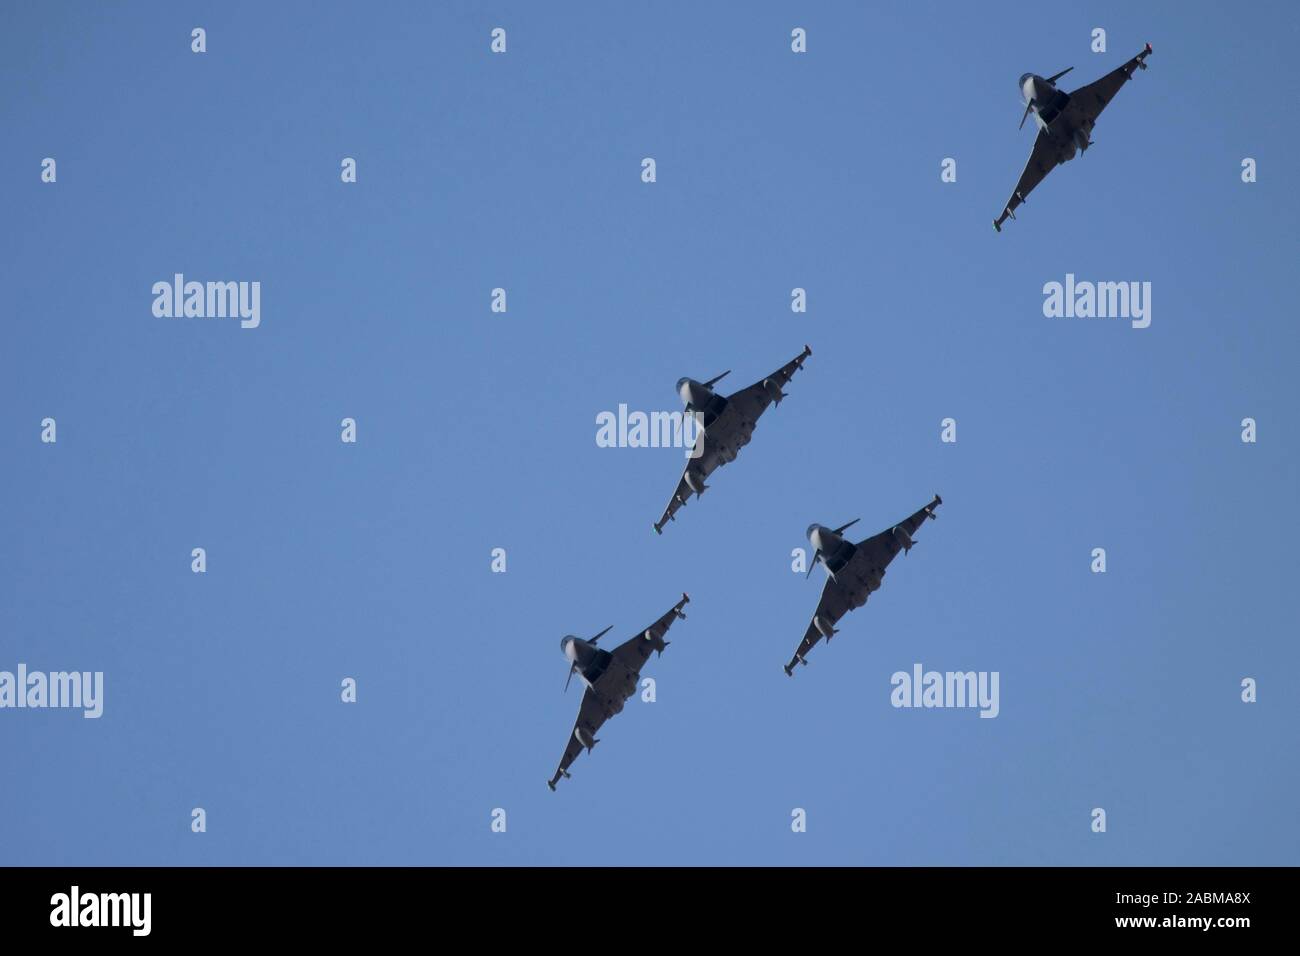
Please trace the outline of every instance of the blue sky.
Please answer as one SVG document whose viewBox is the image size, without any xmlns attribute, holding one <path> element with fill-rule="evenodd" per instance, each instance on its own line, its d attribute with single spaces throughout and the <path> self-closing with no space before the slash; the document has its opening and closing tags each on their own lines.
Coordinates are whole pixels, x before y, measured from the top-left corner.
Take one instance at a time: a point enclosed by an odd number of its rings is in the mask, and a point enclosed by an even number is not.
<svg viewBox="0 0 1300 956">
<path fill-rule="evenodd" d="M 1296 128 L 1284 107 L 1300 17 L 1291 3 L 1093 5 L 819 4 L 461 4 L 6 4 L 0 14 L 5 149 L 0 152 L 0 259 L 6 303 L 1 368 L 0 667 L 105 672 L 104 715 L 0 710 L 0 864 L 1296 864 L 1299 856 L 1294 538 L 1297 532 Z M 658 539 L 651 532 L 683 465 L 680 450 L 597 448 L 595 415 L 605 409 L 676 409 L 679 376 L 748 385 L 795 356 L 807 342 L 814 354 L 741 456 Z M 946 502 L 875 596 L 790 680 L 782 673 L 822 588 L 789 570 L 810 521 L 878 532 L 938 493 Z M 557 645 L 562 634 L 632 636 L 685 592 L 693 599 L 668 653 L 650 663 L 658 701 L 632 700 L 554 795 L 546 788 L 579 707 Z M 1052 174 L 999 236 L 990 227 L 1030 154 L 1015 80 L 1072 66 L 1067 91 L 1105 74 L 1151 41 L 1156 53 L 1099 120 L 1094 150 Z M 150 286 L 175 274 L 262 283 L 262 326 L 154 318 Z M 1001 715 L 892 709 L 889 676 L 918 662 L 938 670 L 1000 671 Z M 1042 286 L 1065 278 L 1152 282 L 1152 325 L 1044 318 Z M 339 442 L 341 418 L 357 419 L 358 444 Z M 358 159 L 358 183 L 340 183 L 342 157 Z M 505 56 L 487 50 L 495 26 L 509 31 Z M 1107 548 L 1108 573 L 1089 573 L 1092 548 Z M 794 26 L 807 28 L 809 53 L 789 52 Z M 358 679 L 358 703 L 339 702 L 343 677 Z M 208 833 L 190 833 L 190 808 L 207 810 Z M 790 312 L 791 288 L 807 288 L 808 313 Z M 207 549 L 208 573 L 190 573 L 191 548 Z M 1239 701 L 1245 676 L 1259 680 L 1258 704 Z M 1240 182 L 1242 157 L 1258 160 L 1259 182 Z M 508 314 L 488 311 L 496 286 L 508 289 Z M 958 420 L 957 444 L 939 442 L 942 418 Z M 44 417 L 58 420 L 58 444 L 39 442 Z M 1259 421 L 1257 444 L 1239 441 L 1244 416 Z M 1091 808 L 1107 809 L 1108 833 L 1090 832 Z M 190 52 L 192 27 L 207 29 L 208 53 Z M 39 182 L 45 156 L 57 158 L 58 183 Z M 507 549 L 508 573 L 489 572 L 494 547 Z M 958 160 L 957 183 L 939 182 L 944 157 Z M 1089 52 L 1096 26 L 1107 29 L 1108 53 Z M 489 831 L 494 807 L 508 811 L 506 834 Z M 656 158 L 658 182 L 639 181 L 645 156 Z M 807 833 L 790 832 L 794 807 L 807 810 Z"/>
</svg>

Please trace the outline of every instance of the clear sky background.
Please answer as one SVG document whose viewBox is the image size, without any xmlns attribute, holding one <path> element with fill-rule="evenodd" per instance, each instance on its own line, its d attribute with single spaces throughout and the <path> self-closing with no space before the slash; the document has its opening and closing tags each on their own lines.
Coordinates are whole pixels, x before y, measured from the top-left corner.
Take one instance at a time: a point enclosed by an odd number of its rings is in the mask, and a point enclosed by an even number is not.
<svg viewBox="0 0 1300 956">
<path fill-rule="evenodd" d="M 1296 609 L 1297 370 L 1294 4 L 535 4 L 264 4 L 5 4 L 0 11 L 0 272 L 5 296 L 0 359 L 0 669 L 105 671 L 105 715 L 97 722 L 68 711 L 0 711 L 0 864 L 1297 864 L 1300 860 Z M 744 452 L 658 538 L 651 532 L 684 466 L 680 450 L 597 448 L 595 416 L 604 409 L 678 409 L 675 380 L 734 370 L 724 386 L 749 385 L 809 343 L 814 353 Z M 789 680 L 783 672 L 823 587 L 789 570 L 810 521 L 876 533 L 941 493 L 946 502 L 875 596 Z M 693 598 L 665 656 L 650 661 L 658 702 L 632 700 L 556 792 L 546 789 L 580 704 L 558 647 L 562 634 L 633 636 L 685 592 Z M 1030 154 L 1016 78 L 1071 67 L 1067 91 L 1116 68 L 1150 40 L 1156 53 L 1099 120 L 1093 151 L 1051 174 L 1000 236 L 990 228 Z M 1001 714 L 891 708 L 889 676 L 914 665 L 1001 672 Z M 172 277 L 262 282 L 262 325 L 153 318 L 151 285 Z M 1044 318 L 1042 286 L 1066 277 L 1152 282 L 1152 325 Z M 39 442 L 43 417 L 58 419 L 58 444 Z M 342 157 L 358 159 L 358 183 L 340 183 Z M 190 573 L 191 548 L 207 548 L 208 573 Z M 1092 548 L 1107 548 L 1108 573 L 1089 573 Z M 508 54 L 488 52 L 495 26 L 508 30 Z M 495 286 L 508 289 L 508 314 L 488 311 Z M 358 420 L 358 444 L 340 442 L 341 418 Z M 794 26 L 808 29 L 808 54 L 789 51 Z M 1239 440 L 1244 416 L 1258 419 L 1258 444 Z M 492 548 L 507 548 L 508 573 L 490 573 Z M 940 420 L 957 419 L 958 443 L 940 443 Z M 1259 703 L 1240 702 L 1245 676 L 1259 680 Z M 345 676 L 360 683 L 356 705 L 339 702 Z M 192 27 L 206 27 L 208 53 L 190 52 Z M 207 810 L 208 833 L 190 833 L 191 808 Z M 58 159 L 58 183 L 39 182 L 45 156 Z M 1108 833 L 1090 832 L 1092 807 L 1107 809 Z M 791 313 L 793 287 L 808 289 L 808 313 Z M 958 160 L 958 182 L 939 182 L 944 157 Z M 1259 182 L 1240 182 L 1245 156 L 1258 160 Z M 639 180 L 645 156 L 657 159 L 658 183 Z M 1108 52 L 1089 52 L 1096 26 L 1108 30 Z M 790 832 L 794 807 L 807 810 L 808 833 Z M 507 810 L 507 833 L 489 831 L 495 807 Z"/>
</svg>

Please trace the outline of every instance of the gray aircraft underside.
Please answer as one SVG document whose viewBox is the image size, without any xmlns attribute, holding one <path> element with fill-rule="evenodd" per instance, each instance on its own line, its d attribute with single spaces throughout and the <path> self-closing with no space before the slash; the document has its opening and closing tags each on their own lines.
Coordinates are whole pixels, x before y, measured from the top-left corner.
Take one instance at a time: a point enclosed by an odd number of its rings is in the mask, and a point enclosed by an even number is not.
<svg viewBox="0 0 1300 956">
<path fill-rule="evenodd" d="M 796 664 L 807 664 L 806 655 L 823 637 L 828 642 L 837 631 L 834 625 L 848 612 L 864 605 L 872 592 L 880 587 L 887 567 L 900 552 L 909 552 L 915 543 L 913 536 L 927 518 L 935 519 L 934 509 L 943 502 L 937 494 L 931 502 L 896 525 L 860 542 L 852 543 L 842 536 L 858 519 L 833 530 L 817 523 L 808 528 L 808 537 L 815 550 L 810 572 L 819 563 L 824 566 L 827 576 L 819 602 L 802 640 L 792 659 L 784 668 L 791 677 Z"/>
<path fill-rule="evenodd" d="M 1032 114 L 1039 131 L 1028 162 L 1002 213 L 993 223 L 998 232 L 1007 218 L 1015 219 L 1014 212 L 1025 200 L 1028 195 L 1055 167 L 1084 153 L 1092 143 L 1091 134 L 1097 118 L 1137 69 L 1146 69 L 1145 58 L 1153 51 L 1149 42 L 1141 53 L 1096 81 L 1067 94 L 1056 87 L 1055 82 L 1073 67 L 1047 78 L 1025 73 L 1020 79 L 1021 94 L 1026 106 L 1020 125 Z"/>
<path fill-rule="evenodd" d="M 806 345 L 801 354 L 768 377 L 729 396 L 723 397 L 714 392 L 713 385 L 727 375 L 729 370 L 704 383 L 687 378 L 679 380 L 678 389 L 687 413 L 698 415 L 702 425 L 691 457 L 663 515 L 654 525 L 656 533 L 662 534 L 663 528 L 692 495 L 702 495 L 707 488 L 705 481 L 716 469 L 733 461 L 751 438 L 758 419 L 770 405 L 777 404 L 785 397 L 783 388 L 812 353 Z"/>
<path fill-rule="evenodd" d="M 670 642 L 664 640 L 664 635 L 676 619 L 686 619 L 682 609 L 691 600 L 684 592 L 681 600 L 646 629 L 610 651 L 599 648 L 597 643 L 610 627 L 588 640 L 567 636 L 562 639 L 561 649 L 570 664 L 569 681 L 576 672 L 585 687 L 578 715 L 558 767 L 548 786 L 554 791 L 559 780 L 570 776 L 568 768 L 584 750 L 590 751 L 599 741 L 595 735 L 606 721 L 621 712 L 627 699 L 636 692 L 641 670 L 653 650 L 661 654 Z"/>
</svg>

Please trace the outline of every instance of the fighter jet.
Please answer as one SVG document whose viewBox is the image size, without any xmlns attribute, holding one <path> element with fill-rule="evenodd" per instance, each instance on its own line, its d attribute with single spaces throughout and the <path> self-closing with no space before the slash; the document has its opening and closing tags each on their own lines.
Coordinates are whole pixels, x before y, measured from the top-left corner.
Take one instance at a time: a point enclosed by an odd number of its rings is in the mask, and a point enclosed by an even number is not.
<svg viewBox="0 0 1300 956">
<path fill-rule="evenodd" d="M 807 664 L 806 655 L 823 636 L 828 642 L 837 631 L 834 625 L 848 612 L 865 604 L 870 594 L 880 587 L 887 567 L 900 552 L 907 553 L 916 543 L 913 536 L 926 518 L 935 519 L 934 509 L 943 502 L 937 493 L 932 502 L 895 526 L 856 544 L 851 543 L 843 537 L 843 532 L 856 523 L 858 518 L 833 530 L 815 523 L 807 531 L 808 539 L 816 550 L 808 575 L 819 562 L 825 566 L 827 577 L 818 605 L 801 643 L 793 658 L 783 669 L 791 677 L 796 664 Z"/>
<path fill-rule="evenodd" d="M 778 404 L 786 397 L 782 389 L 802 366 L 803 361 L 813 353 L 806 344 L 801 354 L 768 377 L 727 397 L 716 394 L 712 387 L 730 372 L 729 370 L 703 383 L 684 377 L 677 382 L 677 389 L 688 415 L 695 415 L 702 429 L 697 435 L 690 460 L 661 519 L 653 525 L 655 532 L 661 534 L 664 526 L 687 501 L 693 493 L 701 496 L 707 488 L 705 480 L 714 470 L 735 460 L 741 448 L 749 443 L 758 419 L 770 404 Z"/>
<path fill-rule="evenodd" d="M 636 692 L 640 672 L 652 650 L 661 654 L 670 642 L 662 638 L 676 618 L 686 619 L 682 609 L 691 600 L 684 592 L 681 600 L 643 632 L 629 639 L 611 651 L 597 648 L 597 641 L 612 628 L 607 628 L 589 640 L 566 635 L 561 642 L 561 651 L 571 664 L 565 690 L 576 672 L 586 687 L 576 722 L 554 777 L 547 784 L 553 792 L 560 777 L 569 778 L 568 768 L 584 749 L 590 751 L 599 741 L 595 735 L 604 722 L 622 711 L 626 700 Z"/>
<path fill-rule="evenodd" d="M 1055 82 L 1074 68 L 1069 68 L 1047 78 L 1028 73 L 1021 76 L 1019 83 L 1025 108 L 1021 123 L 1032 113 L 1039 130 L 1028 162 L 1002 214 L 993 223 L 998 233 L 1007 217 L 1014 219 L 1014 210 L 1024 202 L 1027 196 L 1056 166 L 1084 153 L 1092 145 L 1091 134 L 1096 120 L 1125 83 L 1132 78 L 1136 69 L 1148 69 L 1144 59 L 1153 52 L 1148 42 L 1143 51 L 1123 65 L 1094 82 L 1068 94 L 1056 87 Z"/>
</svg>

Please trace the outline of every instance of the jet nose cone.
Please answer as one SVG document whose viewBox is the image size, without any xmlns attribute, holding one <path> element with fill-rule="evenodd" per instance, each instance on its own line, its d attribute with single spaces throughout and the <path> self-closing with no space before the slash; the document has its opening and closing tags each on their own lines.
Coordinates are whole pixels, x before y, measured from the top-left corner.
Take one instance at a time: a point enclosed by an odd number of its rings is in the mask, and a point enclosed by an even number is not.
<svg viewBox="0 0 1300 956">
<path fill-rule="evenodd" d="M 711 395 L 710 390 L 700 383 L 692 379 L 682 379 L 679 385 L 679 394 L 684 404 L 693 408 L 699 409 L 707 406 Z"/>
</svg>

